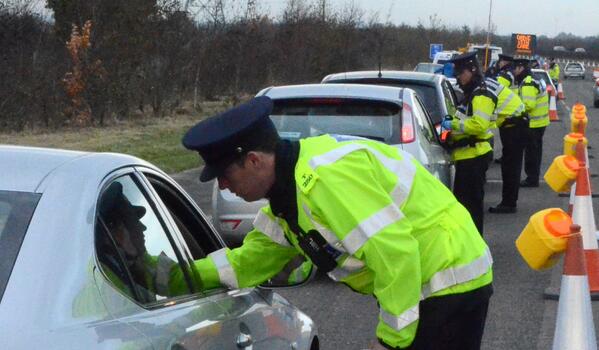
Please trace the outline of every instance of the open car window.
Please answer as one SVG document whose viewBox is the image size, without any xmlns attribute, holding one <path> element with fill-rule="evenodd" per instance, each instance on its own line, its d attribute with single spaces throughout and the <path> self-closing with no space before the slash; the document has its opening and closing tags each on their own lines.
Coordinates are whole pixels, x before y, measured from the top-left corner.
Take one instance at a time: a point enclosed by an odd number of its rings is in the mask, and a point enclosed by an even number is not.
<svg viewBox="0 0 599 350">
<path fill-rule="evenodd" d="M 143 305 L 157 305 L 171 298 L 193 294 L 190 273 L 183 261 L 180 253 L 176 248 L 164 220 L 158 215 L 154 204 L 150 201 L 137 182 L 132 176 L 126 175 L 113 180 L 103 191 L 98 201 L 95 234 L 96 251 L 102 272 L 116 289 Z"/>
</svg>

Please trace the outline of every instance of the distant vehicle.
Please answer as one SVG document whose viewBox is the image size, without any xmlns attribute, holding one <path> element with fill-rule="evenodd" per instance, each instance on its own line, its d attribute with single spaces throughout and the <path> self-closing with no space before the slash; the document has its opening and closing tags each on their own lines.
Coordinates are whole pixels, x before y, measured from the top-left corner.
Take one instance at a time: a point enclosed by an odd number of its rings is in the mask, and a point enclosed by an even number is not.
<svg viewBox="0 0 599 350">
<path fill-rule="evenodd" d="M 593 87 L 594 107 L 599 108 L 599 79 L 597 80 L 596 80 L 594 85 Z"/>
<path fill-rule="evenodd" d="M 576 53 L 586 53 L 586 49 L 579 47 L 580 48 L 575 48 L 574 51 Z"/>
<path fill-rule="evenodd" d="M 566 52 L 568 50 L 563 46 L 554 46 L 553 48 L 553 52 L 554 51 Z"/>
<path fill-rule="evenodd" d="M 499 59 L 499 54 L 504 53 L 501 47 L 497 46 L 482 44 L 470 44 L 468 47 L 468 52 L 477 52 L 477 56 L 478 60 L 483 67 L 483 68 L 487 68 L 491 66 L 491 64 Z M 486 59 L 486 66 L 485 63 L 485 57 Z"/>
<path fill-rule="evenodd" d="M 442 72 L 444 65 L 442 64 L 433 63 L 425 62 L 420 62 L 422 63 L 418 63 L 414 69 L 414 71 L 418 72 L 431 73 L 436 73 L 440 71 Z"/>
<path fill-rule="evenodd" d="M 449 153 L 442 147 L 422 100 L 413 90 L 394 87 L 351 84 L 308 84 L 302 85 L 271 87 L 265 89 L 257 94 L 273 98 L 274 105 L 271 117 L 281 137 L 292 140 L 325 134 L 336 134 L 343 139 L 347 135 L 373 139 L 392 145 L 411 154 L 430 172 L 450 188 L 453 181 L 454 167 Z M 215 182 L 212 199 L 214 225 L 229 245 L 234 246 L 240 244 L 247 233 L 251 230 L 253 221 L 259 209 L 266 204 L 265 200 L 246 202 L 227 190 L 220 191 Z M 435 77 L 443 76 L 429 74 Z"/>
<path fill-rule="evenodd" d="M 542 82 L 545 86 L 548 91 L 549 86 L 550 87 L 554 90 L 552 91 L 557 91 L 555 86 L 548 73 L 548 72 L 543 69 L 532 69 L 532 75 L 535 80 Z"/>
<path fill-rule="evenodd" d="M 433 59 L 433 63 L 438 64 L 443 64 L 460 55 L 462 53 L 461 52 L 453 50 L 449 51 L 441 51 L 436 53 Z"/>
<path fill-rule="evenodd" d="M 564 70 L 564 79 L 572 78 L 575 77 L 579 77 L 583 79 L 585 79 L 585 69 L 583 65 L 581 63 L 577 62 L 568 62 L 565 67 Z"/>
<path fill-rule="evenodd" d="M 179 185 L 158 168 L 138 158 L 115 153 L 91 153 L 27 147 L 0 146 L 0 237 L 0 330 L 13 336 L 2 336 L 2 349 L 240 349 L 318 349 L 317 328 L 308 317 L 278 294 L 258 288 L 230 289 L 220 287 L 205 289 L 194 261 L 223 248 L 224 244 L 203 213 Z"/>
</svg>

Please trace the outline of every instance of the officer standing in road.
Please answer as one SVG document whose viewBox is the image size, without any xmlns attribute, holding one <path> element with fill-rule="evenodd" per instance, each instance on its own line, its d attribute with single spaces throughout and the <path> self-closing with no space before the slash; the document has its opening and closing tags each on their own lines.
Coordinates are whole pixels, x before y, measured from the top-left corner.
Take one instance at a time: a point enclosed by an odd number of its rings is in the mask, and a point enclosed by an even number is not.
<svg viewBox="0 0 599 350">
<path fill-rule="evenodd" d="M 223 248 L 194 263 L 206 289 L 223 285 L 239 288 L 258 285 L 275 275 L 293 258 L 301 253 L 333 279 L 346 284 L 356 291 L 376 296 L 380 309 L 376 335 L 378 339 L 372 346 L 377 349 L 479 349 L 492 287 L 492 263 L 489 250 L 467 212 L 446 187 L 406 152 L 380 142 L 347 136 L 325 135 L 303 139 L 297 142 L 280 139 L 270 118 L 273 102 L 264 96 L 198 123 L 183 138 L 184 147 L 199 152 L 205 163 L 199 180 L 207 181 L 217 177 L 219 189 L 228 189 L 248 202 L 267 197 L 270 203 L 257 214 L 253 230 L 247 235 L 241 247 L 234 249 Z"/>
<path fill-rule="evenodd" d="M 495 111 L 497 118 L 496 123 L 498 127 L 502 145 L 502 159 L 501 163 L 502 185 L 502 200 L 497 206 L 488 208 L 490 213 L 515 213 L 516 211 L 524 147 L 526 146 L 528 135 L 528 117 L 525 112 L 525 107 L 518 95 L 502 84 L 495 80 L 488 78 L 486 81 L 487 88 L 493 91 L 498 97 L 497 107 Z"/>
<path fill-rule="evenodd" d="M 454 71 L 460 87 L 464 93 L 464 101 L 452 119 L 445 119 L 442 123 L 443 128 L 451 131 L 448 144 L 452 149 L 452 157 L 455 162 L 456 170 L 454 185 L 454 193 L 459 202 L 463 204 L 469 211 L 481 235 L 483 234 L 484 199 L 484 189 L 485 175 L 492 152 L 492 148 L 489 142 L 492 134 L 489 130 L 494 118 L 494 113 L 497 103 L 497 94 L 487 87 L 474 52 L 456 57 L 451 61 L 454 65 Z"/>
<path fill-rule="evenodd" d="M 555 86 L 557 86 L 559 81 L 560 71 L 560 69 L 559 65 L 555 62 L 554 58 L 550 58 L 549 67 L 549 75 Z"/>
<path fill-rule="evenodd" d="M 546 126 L 550 124 L 548 113 L 549 109 L 548 95 L 546 91 L 539 82 L 532 78 L 528 59 L 514 59 L 514 74 L 518 88 L 518 92 L 521 99 L 525 106 L 526 112 L 529 117 L 529 137 L 524 152 L 524 166 L 526 177 L 520 184 L 521 187 L 539 187 L 539 182 L 540 170 L 542 155 L 543 137 Z"/>
</svg>

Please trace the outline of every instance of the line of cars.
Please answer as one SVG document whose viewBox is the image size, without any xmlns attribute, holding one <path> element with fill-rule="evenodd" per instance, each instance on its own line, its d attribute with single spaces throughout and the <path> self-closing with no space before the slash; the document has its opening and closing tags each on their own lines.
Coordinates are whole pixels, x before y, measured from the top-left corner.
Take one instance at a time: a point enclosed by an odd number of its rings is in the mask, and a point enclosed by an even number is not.
<svg viewBox="0 0 599 350">
<path fill-rule="evenodd" d="M 318 84 L 269 87 L 259 92 L 259 96 L 270 96 L 274 104 L 272 117 L 281 137 L 292 140 L 324 134 L 340 134 L 373 139 L 393 145 L 410 153 L 447 186 L 451 188 L 455 171 L 449 152 L 442 147 L 440 139 L 440 124 L 444 116 L 454 113 L 459 100 L 449 79 L 440 74 L 404 71 L 359 71 L 333 74 L 327 76 Z M 266 204 L 265 200 L 248 203 L 227 190 L 220 190 L 215 182 L 212 197 L 212 222 L 229 246 L 240 245 L 246 233 L 251 230 L 253 221 L 259 209 Z"/>
</svg>

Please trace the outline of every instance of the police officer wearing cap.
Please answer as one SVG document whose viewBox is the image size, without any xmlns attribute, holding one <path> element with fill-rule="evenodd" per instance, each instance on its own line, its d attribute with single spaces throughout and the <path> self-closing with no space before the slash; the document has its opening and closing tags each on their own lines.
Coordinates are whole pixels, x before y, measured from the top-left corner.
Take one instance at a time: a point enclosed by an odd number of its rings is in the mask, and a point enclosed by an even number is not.
<svg viewBox="0 0 599 350">
<path fill-rule="evenodd" d="M 513 58 L 512 56 L 503 54 L 499 54 L 498 60 L 494 66 L 488 69 L 485 75 L 487 77 L 498 81 L 502 85 L 509 89 L 515 90 L 513 73 L 511 72 L 512 68 Z"/>
<path fill-rule="evenodd" d="M 454 185 L 454 193 L 459 202 L 463 204 L 469 211 L 481 235 L 483 234 L 484 200 L 484 189 L 485 175 L 492 150 L 489 139 L 493 136 L 489 129 L 494 121 L 494 114 L 497 103 L 497 95 L 493 90 L 488 88 L 481 71 L 476 56 L 476 52 L 464 54 L 453 59 L 454 71 L 460 87 L 463 91 L 465 97 L 456 115 L 443 121 L 441 126 L 447 130 L 451 130 L 450 137 L 448 144 L 452 151 L 452 157 L 455 162 L 456 170 Z"/>
<path fill-rule="evenodd" d="M 514 60 L 514 74 L 518 88 L 518 93 L 525 106 L 526 112 L 529 118 L 529 133 L 524 151 L 524 167 L 526 178 L 520 183 L 520 187 L 539 187 L 539 182 L 540 170 L 542 155 L 543 137 L 546 126 L 550 123 L 548 115 L 549 109 L 549 100 L 547 92 L 541 83 L 533 78 L 528 59 L 520 58 Z"/>
<path fill-rule="evenodd" d="M 241 247 L 233 249 L 223 248 L 193 263 L 206 288 L 225 286 L 240 288 L 258 285 L 274 276 L 298 255 L 303 255 L 333 280 L 344 283 L 358 292 L 375 296 L 380 308 L 375 340 L 371 346 L 376 349 L 479 349 L 491 291 L 492 262 L 489 250 L 466 211 L 447 188 L 408 153 L 383 143 L 349 136 L 325 135 L 295 141 L 281 140 L 269 116 L 273 105 L 269 97 L 257 97 L 247 103 L 200 122 L 186 133 L 182 141 L 186 148 L 199 152 L 205 163 L 201 176 L 202 182 L 216 177 L 220 189 L 228 189 L 249 202 L 266 197 L 270 202 L 257 214 L 253 230 L 246 236 Z"/>
</svg>

